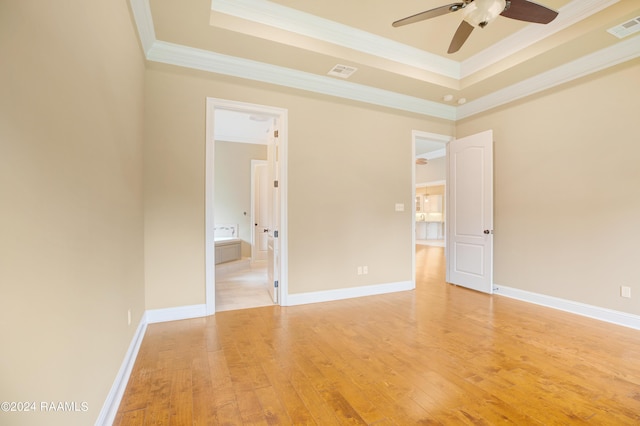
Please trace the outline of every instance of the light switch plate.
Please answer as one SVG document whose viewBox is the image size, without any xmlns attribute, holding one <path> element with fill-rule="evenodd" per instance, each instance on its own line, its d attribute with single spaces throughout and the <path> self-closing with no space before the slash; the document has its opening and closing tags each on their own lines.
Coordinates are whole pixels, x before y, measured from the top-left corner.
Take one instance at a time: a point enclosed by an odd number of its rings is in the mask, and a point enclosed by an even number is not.
<svg viewBox="0 0 640 426">
<path fill-rule="evenodd" d="M 621 286 L 621 297 L 628 298 L 632 297 L 631 296 L 631 288 L 627 286 Z"/>
<path fill-rule="evenodd" d="M 395 210 L 396 212 L 400 212 L 404 211 L 404 204 L 402 203 L 396 203 L 395 206 Z"/>
</svg>

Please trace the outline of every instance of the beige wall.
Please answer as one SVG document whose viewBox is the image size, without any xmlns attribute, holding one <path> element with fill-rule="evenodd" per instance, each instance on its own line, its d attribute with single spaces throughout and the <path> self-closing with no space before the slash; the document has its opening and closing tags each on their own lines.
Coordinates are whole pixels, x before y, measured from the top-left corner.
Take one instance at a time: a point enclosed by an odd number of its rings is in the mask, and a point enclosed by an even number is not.
<svg viewBox="0 0 640 426">
<path fill-rule="evenodd" d="M 24 0 L 0 3 L 0 57 L 7 58 L 0 67 L 0 236 L 0 326 L 3 332 L 0 356 L 0 400 L 88 402 L 88 413 L 0 414 L 0 424 L 86 425 L 95 422 L 144 310 L 204 303 L 204 250 L 205 100 L 207 96 L 287 108 L 289 112 L 289 280 L 291 293 L 411 280 L 411 266 L 411 142 L 411 130 L 453 134 L 451 123 L 317 95 L 154 64 L 145 69 L 126 1 L 97 3 L 74 0 L 65 3 Z M 495 134 L 495 283 L 640 315 L 636 241 L 640 238 L 639 110 L 640 104 L 640 60 L 635 61 L 459 123 L 456 128 L 459 137 L 493 127 Z M 631 286 L 633 299 L 619 298 L 620 284 Z M 368 276 L 356 276 L 356 266 L 369 265 Z M 394 212 L 395 203 L 405 203 L 405 213 Z M 127 309 L 132 311 L 133 325 L 127 326 Z"/>
<path fill-rule="evenodd" d="M 411 204 L 413 193 L 411 186 L 411 130 L 420 130 L 451 135 L 452 125 L 448 123 L 316 95 L 151 63 L 147 70 L 145 161 L 145 240 L 147 309 L 204 303 L 204 241 L 205 101 L 207 96 L 284 108 L 288 109 L 289 291 L 293 293 L 411 280 Z M 356 276 L 356 267 L 369 265 L 368 276 Z M 405 212 L 394 212 L 394 203 L 405 203 Z"/>
<path fill-rule="evenodd" d="M 142 208 L 142 123 L 144 63 L 126 1 L 108 2 L 20 0 L 0 2 L 0 242 L 0 328 L 3 332 L 0 353 L 0 401 L 55 401 L 88 403 L 88 412 L 56 413 L 0 413 L 0 425 L 90 425 L 96 421 L 144 310 Z M 127 326 L 127 310 L 132 309 L 133 325 Z"/>
<path fill-rule="evenodd" d="M 640 235 L 640 119 L 640 60 L 636 60 L 497 110 L 459 122 L 456 129 L 459 137 L 490 129 L 494 129 L 495 149 L 495 273 L 494 280 L 497 284 L 640 315 L 640 271 L 637 266 Z M 620 285 L 630 286 L 633 299 L 620 298 Z"/>
<path fill-rule="evenodd" d="M 251 221 L 251 189 L 252 185 L 251 178 L 252 169 L 251 160 L 267 160 L 267 146 L 259 144 L 241 143 L 215 141 L 214 165 L 215 201 L 214 215 L 216 224 L 235 224 L 239 226 L 238 235 L 242 242 L 242 257 L 251 257 L 251 244 L 253 228 Z"/>
</svg>

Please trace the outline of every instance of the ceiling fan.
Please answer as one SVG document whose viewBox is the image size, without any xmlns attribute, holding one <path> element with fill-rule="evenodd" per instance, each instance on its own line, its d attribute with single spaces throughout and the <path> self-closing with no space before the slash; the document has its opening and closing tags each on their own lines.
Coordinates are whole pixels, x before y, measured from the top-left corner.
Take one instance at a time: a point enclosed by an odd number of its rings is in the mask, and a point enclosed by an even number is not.
<svg viewBox="0 0 640 426">
<path fill-rule="evenodd" d="M 499 15 L 518 20 L 536 23 L 547 24 L 556 18 L 559 12 L 527 0 L 463 0 L 458 2 L 428 10 L 393 22 L 392 26 L 397 27 L 425 20 L 464 9 L 464 18 L 454 35 L 448 50 L 449 54 L 457 52 L 466 41 L 475 27 L 483 28 Z"/>
</svg>

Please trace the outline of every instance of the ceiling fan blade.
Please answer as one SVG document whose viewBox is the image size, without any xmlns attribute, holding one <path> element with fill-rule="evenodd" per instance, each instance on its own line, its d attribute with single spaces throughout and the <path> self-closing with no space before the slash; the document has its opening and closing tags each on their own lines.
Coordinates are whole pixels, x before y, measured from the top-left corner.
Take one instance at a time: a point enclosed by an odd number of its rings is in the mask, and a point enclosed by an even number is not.
<svg viewBox="0 0 640 426">
<path fill-rule="evenodd" d="M 462 46 L 466 41 L 474 28 L 471 24 L 464 20 L 463 20 L 456 31 L 448 49 L 449 54 L 457 52 Z"/>
<path fill-rule="evenodd" d="M 397 27 L 418 22 L 429 19 L 449 13 L 457 11 L 465 6 L 465 2 L 460 2 L 458 3 L 454 3 L 425 11 L 393 22 L 392 25 L 393 27 Z"/>
<path fill-rule="evenodd" d="M 500 14 L 508 18 L 524 21 L 543 24 L 547 24 L 557 18 L 558 12 L 533 2 L 526 0 L 510 0 L 510 6 Z"/>
</svg>

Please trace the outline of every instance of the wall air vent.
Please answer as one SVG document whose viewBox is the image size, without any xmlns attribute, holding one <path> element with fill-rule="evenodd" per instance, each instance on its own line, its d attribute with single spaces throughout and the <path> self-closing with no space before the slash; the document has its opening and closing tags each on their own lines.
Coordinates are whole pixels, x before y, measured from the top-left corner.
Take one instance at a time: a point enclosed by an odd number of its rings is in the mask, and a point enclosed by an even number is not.
<svg viewBox="0 0 640 426">
<path fill-rule="evenodd" d="M 350 77 L 356 70 L 357 72 L 357 68 L 349 66 L 337 64 L 328 72 L 328 75 L 337 76 L 337 77 L 346 78 Z"/>
<path fill-rule="evenodd" d="M 635 18 L 616 26 L 606 30 L 613 35 L 621 39 L 639 31 L 640 31 L 640 16 Z"/>
</svg>

